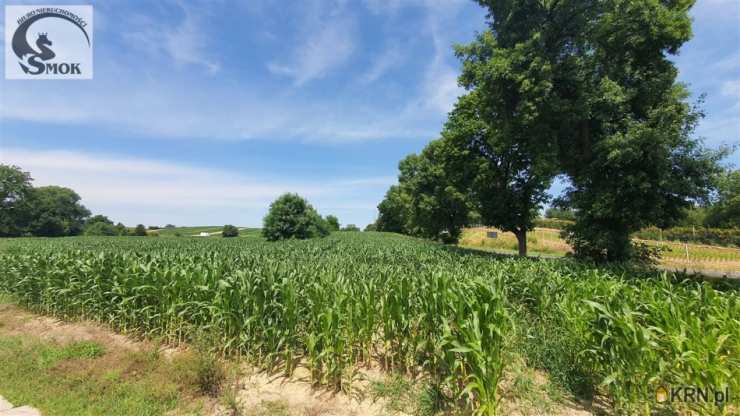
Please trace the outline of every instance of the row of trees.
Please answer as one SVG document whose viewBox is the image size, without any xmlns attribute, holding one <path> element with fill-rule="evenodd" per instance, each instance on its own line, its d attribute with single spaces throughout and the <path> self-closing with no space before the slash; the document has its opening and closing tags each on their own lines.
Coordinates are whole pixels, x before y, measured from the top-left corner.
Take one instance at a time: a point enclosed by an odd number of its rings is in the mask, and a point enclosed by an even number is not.
<svg viewBox="0 0 740 416">
<path fill-rule="evenodd" d="M 18 167 L 0 164 L 0 237 L 14 237 L 27 235 L 48 237 L 71 236 L 83 234 L 109 236 L 124 235 L 147 236 L 147 229 L 142 223 L 131 229 L 120 223 L 115 224 L 105 215 L 94 215 L 82 204 L 80 196 L 71 189 L 57 186 L 32 187 L 32 176 Z"/>
<path fill-rule="evenodd" d="M 564 233 L 577 255 L 600 260 L 625 260 L 634 254 L 629 234 L 647 225 L 669 226 L 681 219 L 688 207 L 707 200 L 721 169 L 719 162 L 728 150 L 710 151 L 692 134 L 703 113 L 687 102 L 688 90 L 676 81 L 677 69 L 668 57 L 691 37 L 690 2 L 664 2 L 655 0 L 514 2 L 506 0 L 478 0 L 488 13 L 488 29 L 469 44 L 455 47 L 463 65 L 459 83 L 468 91 L 459 98 L 444 127 L 440 138 L 431 142 L 419 155 L 411 155 L 399 163 L 399 184 L 390 188 L 379 207 L 377 230 L 402 232 L 453 242 L 459 238 L 461 227 L 472 221 L 515 233 L 519 243 L 519 254 L 526 255 L 526 234 L 548 196 L 546 192 L 555 177 L 562 175 L 572 184 L 556 202 L 573 212 L 575 222 Z"/>
<path fill-rule="evenodd" d="M 81 234 L 85 225 L 85 221 L 90 215 L 90 211 L 81 204 L 79 195 L 70 189 L 56 186 L 33 187 L 31 183 L 32 179 L 30 174 L 15 166 L 0 165 L 0 236 L 17 236 L 30 234 L 37 236 L 56 236 Z"/>
</svg>

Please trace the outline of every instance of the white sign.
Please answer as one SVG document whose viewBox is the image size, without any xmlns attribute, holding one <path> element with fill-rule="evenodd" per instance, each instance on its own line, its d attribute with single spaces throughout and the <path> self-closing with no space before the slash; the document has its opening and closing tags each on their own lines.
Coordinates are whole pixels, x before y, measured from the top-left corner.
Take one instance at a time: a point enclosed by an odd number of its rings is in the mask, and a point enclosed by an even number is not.
<svg viewBox="0 0 740 416">
<path fill-rule="evenodd" d="M 93 79 L 93 6 L 89 5 L 62 6 L 18 5 L 5 5 L 5 79 Z"/>
</svg>

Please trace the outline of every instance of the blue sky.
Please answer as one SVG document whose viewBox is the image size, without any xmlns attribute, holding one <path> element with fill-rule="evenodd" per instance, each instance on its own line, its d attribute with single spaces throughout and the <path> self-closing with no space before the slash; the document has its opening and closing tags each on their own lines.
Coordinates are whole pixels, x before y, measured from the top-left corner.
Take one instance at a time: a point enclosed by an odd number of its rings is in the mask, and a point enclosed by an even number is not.
<svg viewBox="0 0 740 416">
<path fill-rule="evenodd" d="M 94 1 L 94 79 L 89 81 L 0 81 L 0 162 L 16 164 L 31 172 L 36 185 L 58 184 L 76 189 L 91 210 L 127 224 L 220 224 L 259 225 L 270 201 L 282 192 L 291 191 L 305 195 L 322 214 L 336 214 L 342 223 L 368 224 L 376 217 L 376 206 L 396 177 L 398 161 L 436 137 L 460 90 L 456 83 L 459 65 L 450 48 L 455 43 L 466 42 L 485 27 L 483 10 L 470 0 L 223 1 Z M 706 117 L 698 132 L 709 146 L 740 142 L 740 3 L 736 0 L 699 0 L 693 12 L 695 35 L 676 58 L 682 78 L 695 94 L 706 93 Z M 738 164 L 737 152 L 729 161 Z"/>
</svg>

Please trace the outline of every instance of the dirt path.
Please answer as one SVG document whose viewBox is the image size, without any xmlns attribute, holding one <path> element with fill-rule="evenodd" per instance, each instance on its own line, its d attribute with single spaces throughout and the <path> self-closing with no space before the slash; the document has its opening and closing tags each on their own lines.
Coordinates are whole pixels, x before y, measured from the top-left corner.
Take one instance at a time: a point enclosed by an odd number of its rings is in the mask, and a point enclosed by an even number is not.
<svg viewBox="0 0 740 416">
<path fill-rule="evenodd" d="M 0 416 L 42 416 L 38 409 L 36 409 L 30 406 L 15 406 L 5 399 L 0 395 Z"/>
<path fill-rule="evenodd" d="M 327 389 L 312 387 L 307 369 L 299 367 L 291 378 L 259 372 L 246 365 L 232 364 L 233 375 L 222 385 L 220 397 L 213 399 L 195 395 L 192 386 L 176 385 L 188 407 L 197 402 L 198 414 L 223 416 L 237 414 L 249 416 L 376 416 L 393 414 L 402 416 L 413 414 L 422 388 L 412 382 L 391 395 L 377 395 L 376 389 L 389 383 L 390 377 L 377 369 L 363 369 L 359 371 L 348 394 Z M 57 373 L 68 371 L 91 380 L 97 375 L 118 372 L 133 382 L 138 377 L 150 377 L 156 385 L 166 380 L 187 378 L 171 372 L 183 365 L 171 363 L 193 352 L 185 348 L 166 348 L 145 340 L 138 340 L 116 333 L 98 323 L 87 321 L 67 322 L 31 313 L 11 303 L 4 303 L 0 298 L 0 354 L 2 354 L 3 340 L 20 339 L 62 346 L 83 342 L 91 342 L 101 345 L 105 352 L 100 358 L 61 363 L 48 370 Z M 536 401 L 549 400 L 543 392 L 535 401 L 521 395 L 506 381 L 502 386 L 502 412 L 511 415 L 587 416 L 593 414 L 575 402 L 550 403 L 543 407 Z M 541 374 L 534 377 L 535 389 L 545 392 L 546 377 Z M 191 411 L 168 411 L 168 415 L 185 414 Z M 0 416 L 6 416 L 1 410 Z"/>
</svg>

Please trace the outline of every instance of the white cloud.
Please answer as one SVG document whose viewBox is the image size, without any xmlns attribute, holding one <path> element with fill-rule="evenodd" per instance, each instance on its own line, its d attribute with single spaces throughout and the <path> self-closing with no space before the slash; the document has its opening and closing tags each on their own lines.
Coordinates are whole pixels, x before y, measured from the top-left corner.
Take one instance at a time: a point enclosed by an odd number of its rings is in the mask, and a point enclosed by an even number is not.
<svg viewBox="0 0 740 416">
<path fill-rule="evenodd" d="M 138 15 L 129 19 L 130 30 L 122 34 L 132 47 L 149 53 L 150 58 L 156 58 L 162 55 L 168 56 L 176 65 L 196 65 L 204 67 L 211 74 L 218 72 L 222 65 L 214 58 L 210 57 L 207 51 L 208 40 L 205 35 L 204 24 L 201 20 L 203 15 L 185 4 L 178 4 L 184 16 L 181 22 L 173 28 L 162 24 L 145 15 Z"/>
<path fill-rule="evenodd" d="M 375 58 L 372 65 L 361 77 L 361 81 L 364 83 L 371 83 L 382 77 L 386 72 L 395 66 L 399 65 L 404 60 L 404 55 L 396 44 L 384 50 L 382 54 Z"/>
<path fill-rule="evenodd" d="M 328 14 L 307 19 L 306 26 L 302 31 L 301 38 L 305 39 L 292 50 L 292 55 L 287 62 L 272 62 L 267 65 L 268 70 L 274 74 L 286 76 L 292 78 L 295 86 L 300 86 L 312 80 L 325 77 L 329 72 L 346 62 L 355 50 L 354 38 L 355 22 L 351 17 L 345 14 L 340 6 L 328 4 L 331 10 Z"/>
<path fill-rule="evenodd" d="M 159 11 L 174 15 L 175 24 L 168 28 L 158 23 L 154 17 L 105 3 L 104 12 L 96 8 L 96 16 L 125 15 L 126 25 L 112 27 L 116 23 L 111 17 L 109 28 L 96 36 L 100 43 L 105 38 L 124 43 L 122 48 L 96 50 L 96 75 L 93 81 L 82 83 L 16 83 L 3 81 L 0 99 L 0 119 L 97 127 L 107 131 L 163 139 L 179 138 L 213 140 L 298 140 L 308 142 L 352 142 L 382 139 L 415 139 L 434 136 L 457 95 L 455 61 L 450 50 L 449 30 L 460 30 L 457 2 L 429 2 L 425 12 L 444 24 L 434 27 L 426 23 L 409 39 L 391 36 L 386 42 L 388 46 L 367 69 L 353 68 L 347 83 L 334 84 L 336 91 L 330 94 L 309 89 L 296 89 L 277 80 L 264 80 L 263 75 L 235 73 L 226 64 L 217 77 L 204 77 L 202 73 L 218 71 L 221 63 L 209 55 L 220 56 L 209 49 L 219 38 L 209 23 L 212 16 L 205 8 L 202 14 L 194 13 L 192 4 L 171 7 L 172 3 L 158 4 Z M 260 32 L 286 20 L 295 21 L 295 37 L 280 33 L 279 45 L 291 45 L 285 54 L 249 64 L 261 67 L 271 61 L 273 71 L 291 78 L 296 86 L 337 73 L 355 52 L 359 29 L 350 9 L 340 2 L 306 2 L 284 15 L 265 4 L 265 27 L 254 29 Z M 416 80 L 402 84 L 387 74 L 395 65 L 410 67 L 421 73 Z M 434 40 L 435 51 L 416 57 L 415 49 L 429 43 L 429 38 Z M 201 66 L 205 71 L 177 71 L 172 65 Z M 428 2 L 413 0 L 419 8 Z"/>
<path fill-rule="evenodd" d="M 434 55 L 425 71 L 419 97 L 407 105 L 406 112 L 431 111 L 444 115 L 451 111 L 458 97 L 464 93 L 464 89 L 458 86 L 457 82 L 458 72 L 449 62 L 452 48 L 452 43 L 445 34 L 444 26 L 450 18 L 454 17 L 460 2 L 447 0 L 430 0 L 426 2 L 428 9 L 428 14 L 425 29 L 428 35 L 432 39 L 434 47 Z"/>
<path fill-rule="evenodd" d="M 729 96 L 737 98 L 740 98 L 740 80 L 731 80 L 723 82 L 721 91 L 723 95 Z"/>
<path fill-rule="evenodd" d="M 374 201 L 365 199 L 368 192 L 380 195 L 396 178 L 388 177 L 351 178 L 333 181 L 286 181 L 263 173 L 249 174 L 190 166 L 171 162 L 67 151 L 34 151 L 18 148 L 7 148 L 0 152 L 0 163 L 18 165 L 33 175 L 35 186 L 58 185 L 73 188 L 82 198 L 82 202 L 95 213 L 102 213 L 127 224 L 145 223 L 214 224 L 233 223 L 241 225 L 258 226 L 271 201 L 284 192 L 297 192 L 315 204 L 324 214 L 348 209 L 346 201 L 350 200 L 365 211 L 347 213 L 349 219 L 369 222 L 374 214 Z"/>
</svg>

